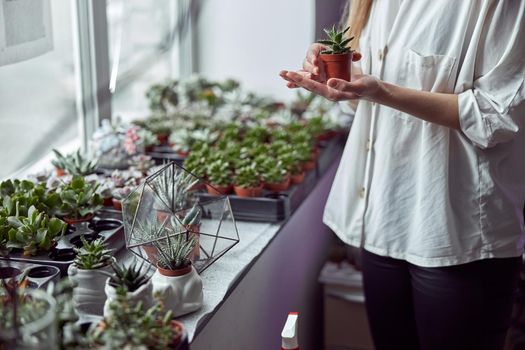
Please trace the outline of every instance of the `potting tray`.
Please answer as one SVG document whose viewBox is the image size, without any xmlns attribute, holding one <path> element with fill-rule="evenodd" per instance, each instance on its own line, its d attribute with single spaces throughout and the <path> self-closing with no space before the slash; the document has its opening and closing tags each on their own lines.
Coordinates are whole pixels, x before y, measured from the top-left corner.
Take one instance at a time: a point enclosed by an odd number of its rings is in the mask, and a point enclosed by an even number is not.
<svg viewBox="0 0 525 350">
<path fill-rule="evenodd" d="M 180 155 L 169 146 L 155 146 L 152 151 L 147 153 L 155 162 L 158 165 L 174 161 L 177 165 L 182 166 L 184 161 L 185 157 Z"/>
<path fill-rule="evenodd" d="M 0 261 L 0 279 L 5 279 L 21 277 L 24 273 L 28 281 L 27 288 L 45 288 L 51 282 L 57 282 L 60 278 L 60 269 L 54 266 L 17 261 Z"/>
<path fill-rule="evenodd" d="M 38 264 L 43 264 L 58 267 L 62 276 L 66 276 L 68 267 L 73 261 L 75 257 L 74 247 L 79 247 L 82 245 L 81 236 L 83 235 L 87 241 L 91 241 L 102 237 L 108 245 L 108 248 L 116 252 L 125 246 L 124 232 L 122 220 L 113 217 L 117 215 L 111 211 L 103 210 L 88 223 L 69 225 L 67 230 L 63 237 L 58 241 L 56 247 L 49 252 L 44 252 L 34 256 L 24 256 L 22 251 L 15 250 L 10 252 L 9 256 L 9 260 Z M 7 259 L 0 257 L 0 261 Z"/>
<path fill-rule="evenodd" d="M 318 180 L 327 170 L 340 153 L 343 147 L 344 138 L 335 138 L 326 142 L 320 143 L 320 155 L 316 164 L 316 168 L 306 173 L 303 183 L 296 185 L 292 185 L 287 191 L 276 193 L 264 190 L 262 196 L 250 198 L 239 197 L 233 194 L 228 195 L 234 216 L 236 220 L 264 222 L 277 222 L 288 219 L 314 188 Z M 202 201 L 212 200 L 214 196 L 204 193 L 198 193 Z"/>
</svg>

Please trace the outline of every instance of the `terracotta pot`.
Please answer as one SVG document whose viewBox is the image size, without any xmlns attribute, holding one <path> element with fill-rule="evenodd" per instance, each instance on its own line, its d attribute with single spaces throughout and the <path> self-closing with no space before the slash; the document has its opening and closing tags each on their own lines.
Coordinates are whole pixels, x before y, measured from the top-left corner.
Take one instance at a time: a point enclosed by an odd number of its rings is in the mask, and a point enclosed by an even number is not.
<svg viewBox="0 0 525 350">
<path fill-rule="evenodd" d="M 261 195 L 263 187 L 263 186 L 262 182 L 258 187 L 246 188 L 234 185 L 234 190 L 237 196 L 246 198 L 249 197 L 257 197 Z"/>
<path fill-rule="evenodd" d="M 303 181 L 304 183 L 305 173 L 303 170 L 301 173 L 297 174 L 292 174 L 291 177 L 291 183 L 294 184 L 301 184 Z"/>
<path fill-rule="evenodd" d="M 187 274 L 191 272 L 192 268 L 192 265 L 190 264 L 187 266 L 181 269 L 171 270 L 173 269 L 168 269 L 160 267 L 158 263 L 156 265 L 158 270 L 161 275 L 166 276 L 172 277 L 177 276 L 182 276 Z"/>
<path fill-rule="evenodd" d="M 175 320 L 172 320 L 171 323 L 173 329 L 175 334 L 173 342 L 173 344 L 172 344 L 174 348 L 180 344 L 184 333 L 184 328 L 183 324 Z"/>
<path fill-rule="evenodd" d="M 55 172 L 57 177 L 61 177 L 66 175 L 66 172 L 61 168 L 55 167 Z"/>
<path fill-rule="evenodd" d="M 171 213 L 161 210 L 157 210 L 156 213 L 157 220 L 159 223 L 163 223 Z"/>
<path fill-rule="evenodd" d="M 103 206 L 108 207 L 114 206 L 113 205 L 113 198 L 111 197 L 107 197 L 109 198 L 104 198 L 103 201 Z"/>
<path fill-rule="evenodd" d="M 303 171 L 309 171 L 315 169 L 316 165 L 315 161 L 311 160 L 312 161 L 304 162 L 302 165 Z"/>
<path fill-rule="evenodd" d="M 63 217 L 63 221 L 70 225 L 72 225 L 80 223 L 89 221 L 93 218 L 94 214 L 92 213 L 88 214 L 83 217 L 79 218 L 75 218 Z"/>
<path fill-rule="evenodd" d="M 286 191 L 289 187 L 290 183 L 290 176 L 287 175 L 280 183 L 265 183 L 264 186 L 267 189 L 273 192 L 282 192 Z"/>
<path fill-rule="evenodd" d="M 168 142 L 169 135 L 167 134 L 156 134 L 158 142 L 159 140 L 160 145 L 166 145 Z"/>
<path fill-rule="evenodd" d="M 352 54 L 350 51 L 349 53 L 339 54 L 320 54 L 319 57 L 324 66 L 326 74 L 326 79 L 335 78 L 350 81 L 351 71 L 351 62 Z"/>
<path fill-rule="evenodd" d="M 317 161 L 320 155 L 320 151 L 319 148 L 316 147 L 312 150 L 311 155 L 311 160 L 313 161 Z"/>
<path fill-rule="evenodd" d="M 233 189 L 233 185 L 224 186 L 214 185 L 210 185 L 206 184 L 206 187 L 208 194 L 213 195 L 223 195 L 231 193 L 232 189 Z"/>
<path fill-rule="evenodd" d="M 119 200 L 115 198 L 112 199 L 112 204 L 114 209 L 120 211 L 122 211 L 122 202 Z"/>
<path fill-rule="evenodd" d="M 183 158 L 186 158 L 189 154 L 189 152 L 179 151 L 175 152 L 178 153 L 176 154 Z"/>
<path fill-rule="evenodd" d="M 156 265 L 158 261 L 157 254 L 157 249 L 155 246 L 151 245 L 143 245 L 142 248 L 144 251 L 147 257 L 149 262 L 154 265 Z"/>
</svg>

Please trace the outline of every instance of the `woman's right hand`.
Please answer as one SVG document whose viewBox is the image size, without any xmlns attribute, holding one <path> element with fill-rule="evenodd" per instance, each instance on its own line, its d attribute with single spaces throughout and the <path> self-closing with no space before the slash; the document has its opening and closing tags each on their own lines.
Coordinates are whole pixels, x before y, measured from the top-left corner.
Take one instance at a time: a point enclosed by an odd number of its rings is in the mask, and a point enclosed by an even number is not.
<svg viewBox="0 0 525 350">
<path fill-rule="evenodd" d="M 314 43 L 310 45 L 310 46 L 306 54 L 306 56 L 303 62 L 303 69 L 296 72 L 305 77 L 322 83 L 326 83 L 326 77 L 323 66 L 321 65 L 319 60 L 319 56 L 322 50 L 327 48 L 323 45 L 318 43 Z M 297 88 L 298 86 L 292 83 L 288 82 L 286 87 L 293 88 Z"/>
</svg>

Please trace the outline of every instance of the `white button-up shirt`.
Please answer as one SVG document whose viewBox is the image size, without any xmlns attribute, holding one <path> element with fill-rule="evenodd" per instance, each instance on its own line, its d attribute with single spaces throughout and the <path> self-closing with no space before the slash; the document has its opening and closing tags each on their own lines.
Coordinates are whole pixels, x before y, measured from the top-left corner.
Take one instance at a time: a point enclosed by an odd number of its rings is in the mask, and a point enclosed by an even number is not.
<svg viewBox="0 0 525 350">
<path fill-rule="evenodd" d="M 525 67 L 525 0 L 479 0 L 473 1 L 441 0 L 437 1 L 409 0 L 402 1 L 376 0 L 372 7 L 369 20 L 360 40 L 363 72 L 404 87 L 435 92 L 458 94 L 461 131 L 427 122 L 385 106 L 364 101 L 359 101 L 350 135 L 324 212 L 324 221 L 346 243 L 364 248 L 376 254 L 402 259 L 421 266 L 441 266 L 454 265 L 487 258 L 520 256 L 523 249 L 523 210 L 525 198 Z"/>
</svg>

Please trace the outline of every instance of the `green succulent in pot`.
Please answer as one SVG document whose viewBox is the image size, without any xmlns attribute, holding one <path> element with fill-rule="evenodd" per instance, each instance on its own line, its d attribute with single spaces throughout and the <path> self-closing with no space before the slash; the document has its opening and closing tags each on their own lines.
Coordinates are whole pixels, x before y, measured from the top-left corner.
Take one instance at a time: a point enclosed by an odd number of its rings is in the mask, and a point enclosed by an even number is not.
<svg viewBox="0 0 525 350">
<path fill-rule="evenodd" d="M 328 48 L 324 50 L 323 49 L 322 54 L 333 54 L 331 55 L 348 53 L 351 49 L 348 45 L 353 39 L 353 37 L 349 38 L 346 38 L 345 35 L 349 30 L 351 28 L 347 27 L 340 31 L 334 26 L 330 29 L 324 29 L 325 34 L 327 35 L 327 39 L 319 40 L 317 42 L 324 45 Z"/>
<path fill-rule="evenodd" d="M 351 71 L 352 51 L 348 44 L 353 40 L 353 37 L 348 38 L 346 35 L 350 28 L 348 27 L 342 30 L 337 30 L 335 26 L 330 29 L 324 29 L 324 30 L 328 38 L 317 41 L 321 44 L 325 45 L 326 49 L 322 51 L 319 57 L 321 62 L 324 64 L 324 70 L 326 75 L 326 79 L 336 78 L 350 81 Z"/>
<path fill-rule="evenodd" d="M 96 211 L 102 207 L 103 200 L 97 192 L 98 184 L 93 184 L 86 182 L 84 178 L 80 176 L 74 176 L 69 184 L 64 185 L 60 190 L 60 196 L 62 203 L 61 208 L 61 212 L 64 218 L 68 219 L 80 220 L 88 218 L 93 215 Z"/>
<path fill-rule="evenodd" d="M 260 176 L 258 172 L 251 166 L 244 166 L 236 171 L 235 176 L 235 185 L 239 187 L 246 188 L 258 187 L 261 183 Z"/>
<path fill-rule="evenodd" d="M 208 165 L 206 172 L 208 177 L 208 182 L 213 185 L 218 186 L 226 186 L 231 185 L 232 181 L 232 176 L 233 176 L 232 172 L 230 168 L 231 167 L 229 162 L 220 160 L 216 160 Z"/>
<path fill-rule="evenodd" d="M 82 155 L 80 148 L 74 153 L 65 156 L 57 150 L 53 149 L 56 159 L 51 162 L 55 167 L 63 170 L 67 173 L 74 176 L 77 175 L 83 176 L 95 173 L 97 168 L 98 163 L 98 159 L 90 159 Z"/>
<path fill-rule="evenodd" d="M 65 232 L 66 226 L 64 222 L 57 218 L 50 218 L 44 213 L 38 211 L 34 206 L 30 206 L 27 217 L 17 215 L 8 217 L 7 221 L 10 226 L 8 233 L 8 241 L 5 248 L 9 249 L 16 248 L 23 249 L 25 255 L 35 255 L 40 251 L 47 251 L 53 248 L 56 243 Z"/>
<path fill-rule="evenodd" d="M 18 211 L 18 215 L 27 216 L 28 209 L 32 206 L 35 206 L 39 211 L 43 211 L 49 216 L 54 216 L 58 213 L 60 205 L 60 196 L 53 190 L 47 190 L 45 183 L 35 184 L 34 182 L 26 180 L 4 180 L 0 185 L 0 193 L 2 196 L 2 205 L 7 211 L 8 215 L 15 215 L 15 207 Z"/>
<path fill-rule="evenodd" d="M 262 178 L 265 183 L 275 184 L 280 183 L 286 179 L 287 174 L 287 170 L 279 160 L 274 158 L 267 158 L 265 163 L 263 165 L 262 174 Z"/>
<path fill-rule="evenodd" d="M 114 263 L 112 266 L 114 273 L 109 279 L 108 282 L 109 285 L 115 288 L 119 288 L 120 287 L 124 288 L 129 292 L 133 292 L 150 281 L 150 279 L 147 273 L 143 268 L 144 266 L 144 262 L 138 266 L 136 262 L 133 262 L 132 264 L 126 267 L 126 266 Z"/>
<path fill-rule="evenodd" d="M 190 257 L 198 241 L 196 235 L 189 235 L 183 233 L 170 237 L 170 234 L 166 234 L 165 244 L 156 244 L 158 252 L 158 266 L 165 269 L 174 270 L 179 270 L 191 265 L 191 261 Z"/>
<path fill-rule="evenodd" d="M 97 239 L 89 242 L 81 235 L 81 240 L 83 244 L 81 248 L 74 248 L 76 255 L 74 262 L 75 266 L 80 269 L 87 270 L 91 270 L 101 268 L 106 266 L 111 265 L 114 260 L 112 256 L 113 252 L 112 250 L 107 248 L 107 245 L 102 238 Z"/>
</svg>

